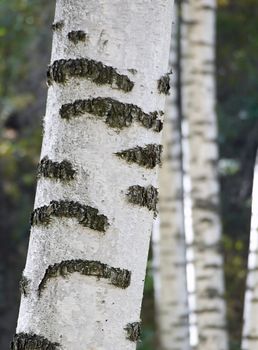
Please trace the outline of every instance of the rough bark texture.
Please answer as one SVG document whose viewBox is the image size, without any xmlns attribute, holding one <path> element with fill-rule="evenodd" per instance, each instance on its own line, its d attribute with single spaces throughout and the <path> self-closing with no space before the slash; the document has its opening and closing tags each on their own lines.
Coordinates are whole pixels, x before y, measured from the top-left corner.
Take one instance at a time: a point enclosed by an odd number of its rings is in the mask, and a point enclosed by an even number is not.
<svg viewBox="0 0 258 350">
<path fill-rule="evenodd" d="M 85 100 L 118 101 L 122 104 L 135 106 L 137 111 L 144 111 L 148 117 L 151 112 L 164 110 L 165 95 L 158 92 L 157 82 L 167 71 L 172 4 L 171 0 L 127 0 L 123 1 L 111 0 L 57 0 L 52 56 L 48 74 L 49 88 L 41 159 L 48 159 L 55 163 L 42 167 L 37 189 L 28 255 L 24 274 L 30 281 L 29 294 L 22 297 L 16 334 L 38 334 L 52 344 L 59 343 L 62 350 L 92 349 L 96 350 L 135 349 L 139 331 L 137 324 L 139 320 L 149 240 L 157 196 L 156 187 L 156 174 L 158 166 L 153 168 L 119 159 L 117 153 L 151 144 L 160 145 L 161 134 L 150 128 L 144 127 L 134 118 L 126 128 L 118 128 L 116 122 L 123 117 L 123 111 L 112 104 L 112 116 L 118 117 L 111 124 L 103 122 L 97 113 L 91 115 L 89 110 L 82 111 L 74 118 L 61 118 L 60 113 L 62 106 Z M 55 170 L 66 159 L 76 172 L 71 180 L 62 179 Z M 87 33 L 87 41 L 69 40 L 68 32 Z M 104 221 L 98 226 L 100 215 Z M 110 116 L 105 108 L 105 117 Z M 39 295 L 39 286 L 44 287 Z"/>
<path fill-rule="evenodd" d="M 243 331 L 242 336 L 242 350 L 256 350 L 258 347 L 258 194 L 258 156 L 257 154 L 255 164 L 253 182 L 252 207 L 251 226 L 249 249 L 248 264 L 248 271 L 246 287 L 244 309 Z"/>
<path fill-rule="evenodd" d="M 191 247 L 193 253 L 195 272 L 195 296 L 196 302 L 195 313 L 197 321 L 198 335 L 197 350 L 224 350 L 228 349 L 226 326 L 226 311 L 224 297 L 223 262 L 222 254 L 216 249 L 221 240 L 221 225 L 218 212 L 219 202 L 219 186 L 216 166 L 218 158 L 218 151 L 216 142 L 217 134 L 215 107 L 215 89 L 214 66 L 215 56 L 214 52 L 215 42 L 215 0 L 191 0 L 183 4 L 183 22 L 186 45 L 183 50 L 183 85 L 184 115 L 189 126 L 189 170 L 191 185 L 192 217 L 194 238 Z M 209 293 L 212 289 L 215 293 Z"/>
<path fill-rule="evenodd" d="M 183 188 L 182 155 L 181 143 L 180 122 L 177 104 L 177 95 L 176 88 L 177 76 L 176 72 L 177 48 L 177 15 L 175 10 L 175 14 L 172 29 L 172 36 L 170 52 L 170 68 L 172 68 L 173 73 L 171 77 L 171 91 L 166 100 L 165 118 L 162 143 L 163 145 L 162 162 L 162 166 L 159 172 L 159 227 L 155 227 L 153 247 L 154 257 L 154 261 L 157 261 L 158 268 L 155 272 L 155 297 L 157 316 L 157 323 L 159 330 L 159 350 L 190 350 L 188 315 L 188 307 L 186 277 L 186 255 L 183 216 Z"/>
</svg>

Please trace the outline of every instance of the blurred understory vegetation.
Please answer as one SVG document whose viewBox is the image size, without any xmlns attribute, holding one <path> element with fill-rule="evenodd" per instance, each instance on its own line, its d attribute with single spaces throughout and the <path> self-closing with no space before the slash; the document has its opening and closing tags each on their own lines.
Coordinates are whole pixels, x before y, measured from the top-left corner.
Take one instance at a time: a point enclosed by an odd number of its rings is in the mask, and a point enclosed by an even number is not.
<svg viewBox="0 0 258 350">
<path fill-rule="evenodd" d="M 39 157 L 42 134 L 41 120 L 44 113 L 46 97 L 45 71 L 50 58 L 51 46 L 51 26 L 54 10 L 54 1 L 26 0 L 1 0 L 0 5 L 0 165 L 0 349 L 6 349 L 15 330 L 19 301 L 18 283 L 25 262 L 29 232 L 29 217 L 33 207 L 36 179 L 35 172 Z M 242 311 L 250 222 L 252 175 L 258 140 L 258 15 L 257 0 L 220 0 L 218 5 L 217 22 L 217 87 L 218 101 L 217 106 L 219 130 L 221 194 L 222 204 L 223 236 L 225 263 L 228 310 L 228 321 L 230 333 L 231 350 L 239 350 L 242 321 Z M 142 350 L 155 350 L 153 286 L 150 262 L 145 287 L 144 305 L 142 317 L 144 326 L 142 343 L 138 347 Z"/>
</svg>

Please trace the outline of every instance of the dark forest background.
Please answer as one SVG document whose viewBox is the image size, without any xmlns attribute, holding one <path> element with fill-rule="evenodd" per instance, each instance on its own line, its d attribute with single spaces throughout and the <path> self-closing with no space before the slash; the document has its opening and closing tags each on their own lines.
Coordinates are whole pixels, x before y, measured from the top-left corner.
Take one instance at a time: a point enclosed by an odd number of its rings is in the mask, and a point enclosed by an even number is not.
<svg viewBox="0 0 258 350">
<path fill-rule="evenodd" d="M 51 51 L 51 25 L 54 14 L 54 1 L 46 0 L 0 0 L 0 350 L 7 350 L 15 329 L 20 297 L 18 284 L 25 261 L 29 234 L 29 219 L 33 206 L 36 181 L 36 169 L 39 157 L 42 134 L 42 118 L 44 114 L 47 88 L 45 74 Z M 219 130 L 221 195 L 222 203 L 223 238 L 225 262 L 228 311 L 228 322 L 230 334 L 231 350 L 240 350 L 239 344 L 242 324 L 242 311 L 245 283 L 250 223 L 251 195 L 254 160 L 258 143 L 258 0 L 220 0 L 218 4 L 217 21 L 217 106 Z M 143 340 L 139 346 L 140 350 L 154 350 L 155 332 L 153 294 L 153 287 L 150 261 L 146 280 L 142 319 L 144 327 Z"/>
</svg>

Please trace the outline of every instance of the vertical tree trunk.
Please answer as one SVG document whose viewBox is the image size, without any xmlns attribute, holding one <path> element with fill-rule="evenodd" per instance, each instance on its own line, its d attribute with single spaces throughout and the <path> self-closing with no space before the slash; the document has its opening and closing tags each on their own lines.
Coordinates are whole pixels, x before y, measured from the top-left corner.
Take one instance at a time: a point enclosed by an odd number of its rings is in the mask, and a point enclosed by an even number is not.
<svg viewBox="0 0 258 350">
<path fill-rule="evenodd" d="M 189 144 L 190 158 L 189 167 L 191 183 L 192 214 L 194 238 L 192 246 L 194 254 L 196 291 L 196 313 L 199 338 L 197 349 L 224 350 L 228 348 L 225 317 L 226 312 L 224 298 L 223 261 L 221 250 L 221 225 L 218 211 L 219 207 L 219 187 L 217 173 L 218 152 L 217 147 L 217 131 L 215 109 L 215 80 L 214 76 L 215 58 L 215 11 L 216 7 L 215 0 L 191 0 L 183 6 L 183 22 L 187 32 L 187 40 L 184 51 L 183 69 L 184 73 L 183 89 L 184 109 L 184 114 L 189 127 Z"/>
<path fill-rule="evenodd" d="M 155 285 L 156 289 L 155 294 L 158 326 L 159 330 L 159 348 L 162 350 L 190 350 L 189 335 L 188 312 L 186 277 L 186 265 L 184 227 L 183 214 L 183 186 L 181 136 L 180 128 L 180 121 L 177 104 L 177 93 L 176 89 L 177 77 L 177 14 L 174 10 L 175 14 L 172 29 L 172 38 L 170 56 L 170 66 L 173 72 L 171 80 L 172 90 L 166 101 L 163 141 L 162 166 L 159 173 L 159 209 L 160 227 L 154 226 L 154 241 L 157 236 L 160 238 L 155 240 L 158 245 L 158 256 L 159 261 L 158 268 L 158 272 L 155 281 Z M 157 249 L 155 246 L 154 253 Z"/>
<path fill-rule="evenodd" d="M 162 114 L 167 86 L 164 77 L 168 60 L 170 33 L 172 1 L 104 0 L 57 0 L 52 56 L 48 74 L 49 89 L 44 127 L 44 134 L 35 207 L 31 220 L 32 224 L 30 243 L 26 265 L 21 283 L 22 297 L 16 335 L 12 344 L 12 349 L 26 350 L 32 348 L 72 350 L 84 349 L 93 350 L 134 349 L 139 335 L 139 319 L 149 239 L 157 199 L 156 172 L 160 157 L 160 141 L 162 125 Z"/>
<path fill-rule="evenodd" d="M 258 199 L 257 195 L 258 191 L 258 154 L 256 160 L 254 171 L 253 183 L 252 206 L 251 227 L 249 248 L 248 265 L 248 271 L 246 289 L 245 295 L 243 328 L 242 343 L 242 350 L 253 350 L 257 349 L 258 345 L 258 263 L 257 259 L 258 251 Z"/>
</svg>

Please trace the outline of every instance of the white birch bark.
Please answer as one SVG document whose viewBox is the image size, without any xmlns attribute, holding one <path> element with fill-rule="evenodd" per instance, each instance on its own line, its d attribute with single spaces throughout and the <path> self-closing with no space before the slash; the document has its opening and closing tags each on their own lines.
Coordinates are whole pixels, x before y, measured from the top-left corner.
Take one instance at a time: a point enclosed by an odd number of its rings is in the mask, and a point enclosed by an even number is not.
<svg viewBox="0 0 258 350">
<path fill-rule="evenodd" d="M 258 258 L 257 260 L 258 254 L 258 199 L 257 195 L 258 191 L 258 154 L 256 160 L 254 171 L 253 184 L 252 203 L 251 226 L 249 249 L 248 264 L 248 271 L 246 287 L 244 308 L 243 332 L 242 337 L 242 350 L 253 350 L 257 349 L 258 345 Z"/>
<path fill-rule="evenodd" d="M 186 258 L 183 215 L 183 187 L 182 158 L 180 122 L 177 104 L 177 94 L 176 90 L 177 76 L 176 70 L 177 58 L 177 15 L 175 10 L 172 28 L 172 36 L 170 52 L 170 66 L 173 72 L 171 79 L 171 91 L 166 100 L 165 117 L 163 137 L 163 141 L 162 166 L 159 172 L 159 226 L 155 224 L 154 228 L 153 241 L 154 264 L 155 272 L 154 276 L 155 296 L 157 315 L 159 346 L 160 350 L 190 350 L 189 336 L 188 309 L 186 278 Z"/>
<path fill-rule="evenodd" d="M 220 350 L 226 350 L 228 346 L 226 327 L 226 311 L 224 297 L 223 262 L 221 250 L 221 225 L 218 212 L 219 202 L 219 187 L 217 175 L 217 167 L 218 153 L 216 141 L 217 137 L 217 132 L 215 108 L 215 80 L 214 76 L 215 58 L 215 13 L 216 5 L 215 0 L 190 0 L 183 5 L 183 23 L 186 32 L 183 65 L 183 87 L 184 115 L 189 126 L 189 169 L 191 184 L 192 213 L 194 240 L 191 247 L 194 252 L 196 313 L 198 333 L 198 342 L 197 349 Z"/>
<path fill-rule="evenodd" d="M 135 349 L 136 345 L 149 240 L 152 224 L 156 192 L 156 174 L 161 133 L 157 131 L 160 125 L 159 114 L 149 115 L 155 111 L 163 111 L 165 96 L 158 91 L 158 81 L 166 72 L 169 50 L 172 4 L 171 0 L 57 0 L 53 44 L 49 79 L 50 85 L 44 122 L 44 136 L 41 157 L 40 177 L 38 181 L 28 254 L 22 282 L 22 296 L 16 335 L 11 349 L 27 350 L 36 344 L 49 349 L 75 350 L 82 349 L 92 350 Z M 143 156 L 146 145 L 158 145 L 149 157 Z M 53 61 L 69 59 L 82 59 L 78 61 Z M 116 72 L 106 68 L 102 64 L 115 68 Z M 130 149 L 130 153 L 115 154 Z M 141 109 L 148 114 L 142 116 Z M 154 164 L 150 165 L 150 158 Z"/>
</svg>

